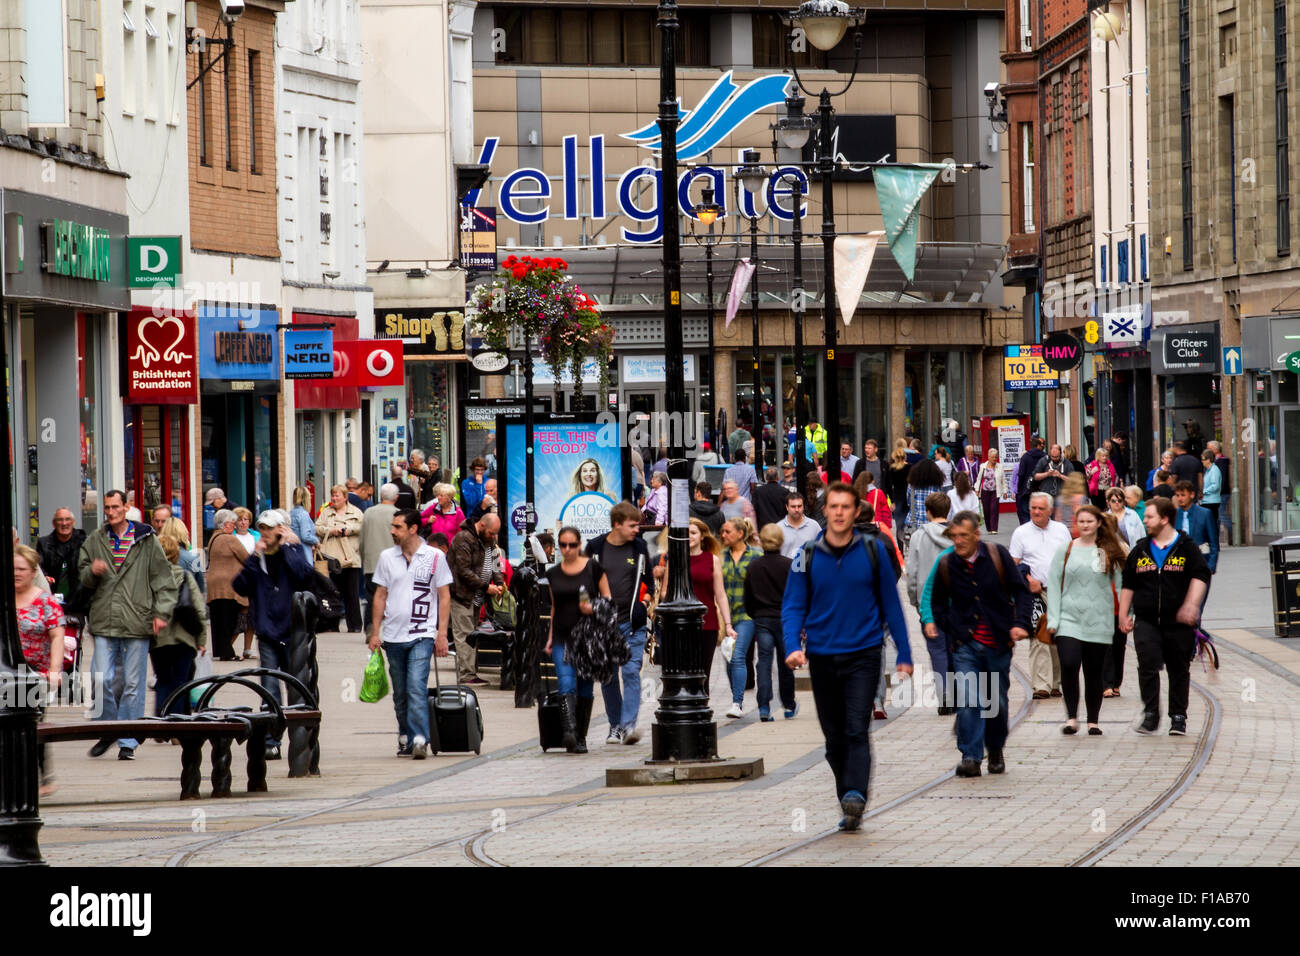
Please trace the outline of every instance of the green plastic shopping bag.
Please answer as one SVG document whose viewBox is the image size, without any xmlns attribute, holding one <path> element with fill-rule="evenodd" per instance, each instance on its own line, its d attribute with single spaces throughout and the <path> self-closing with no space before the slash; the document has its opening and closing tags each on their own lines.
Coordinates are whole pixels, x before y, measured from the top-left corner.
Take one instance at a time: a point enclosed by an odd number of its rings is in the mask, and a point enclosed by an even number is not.
<svg viewBox="0 0 1300 956">
<path fill-rule="evenodd" d="M 359 695 L 361 701 L 369 703 L 376 703 L 383 699 L 389 693 L 389 687 L 383 654 L 379 649 L 375 649 L 372 654 L 365 668 L 362 684 Z"/>
</svg>

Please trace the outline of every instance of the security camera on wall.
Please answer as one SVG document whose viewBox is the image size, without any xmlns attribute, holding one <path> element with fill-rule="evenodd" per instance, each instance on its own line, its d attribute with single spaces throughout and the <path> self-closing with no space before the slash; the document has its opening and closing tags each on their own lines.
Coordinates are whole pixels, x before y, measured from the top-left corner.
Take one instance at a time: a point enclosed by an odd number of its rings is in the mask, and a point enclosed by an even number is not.
<svg viewBox="0 0 1300 956">
<path fill-rule="evenodd" d="M 246 4 L 243 0 L 220 0 L 222 11 L 221 15 L 223 20 L 228 23 L 233 24 L 244 13 Z"/>
<path fill-rule="evenodd" d="M 999 89 L 999 84 L 996 82 L 990 82 L 985 85 L 984 90 L 984 94 L 988 99 L 993 100 L 997 97 Z"/>
</svg>

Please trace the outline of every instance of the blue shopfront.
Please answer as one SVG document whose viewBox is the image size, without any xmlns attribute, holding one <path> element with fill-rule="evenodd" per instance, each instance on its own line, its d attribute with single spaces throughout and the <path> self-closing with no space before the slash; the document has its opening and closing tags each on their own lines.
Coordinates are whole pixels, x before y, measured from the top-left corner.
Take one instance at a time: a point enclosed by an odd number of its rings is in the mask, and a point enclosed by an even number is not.
<svg viewBox="0 0 1300 956">
<path fill-rule="evenodd" d="M 271 307 L 230 309 L 222 305 L 202 304 L 198 306 L 200 355 L 202 479 L 204 496 L 213 487 L 221 487 L 230 501 L 257 513 L 268 508 L 286 505 L 281 499 L 279 461 L 281 409 L 279 313 Z"/>
</svg>

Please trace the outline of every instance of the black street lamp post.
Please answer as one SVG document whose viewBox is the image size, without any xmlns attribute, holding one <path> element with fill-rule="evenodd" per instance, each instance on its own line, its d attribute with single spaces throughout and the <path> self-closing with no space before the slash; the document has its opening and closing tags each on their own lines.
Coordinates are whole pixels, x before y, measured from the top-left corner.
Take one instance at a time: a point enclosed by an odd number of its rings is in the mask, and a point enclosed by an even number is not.
<svg viewBox="0 0 1300 956">
<path fill-rule="evenodd" d="M 833 253 L 835 232 L 833 179 L 837 163 L 835 152 L 833 96 L 843 95 L 853 84 L 859 64 L 862 44 L 861 24 L 865 17 L 865 10 L 851 8 L 841 0 L 808 0 L 797 9 L 787 14 L 785 19 L 798 28 L 814 47 L 823 51 L 833 50 L 843 38 L 849 26 L 854 26 L 854 69 L 846 83 L 833 94 L 827 87 L 819 92 L 818 171 L 822 186 L 822 228 L 824 288 L 823 296 L 824 314 L 823 423 L 827 436 L 825 459 L 829 462 L 838 461 L 840 442 L 839 382 L 836 350 L 838 318 L 834 279 L 834 262 Z M 805 87 L 794 63 L 793 46 L 795 32 L 791 31 L 791 62 L 797 85 L 811 96 L 813 91 Z M 835 477 L 827 464 L 828 475 Z"/>
<path fill-rule="evenodd" d="M 794 189 L 794 201 L 792 206 L 791 239 L 793 249 L 791 303 L 794 331 L 795 405 L 793 420 L 796 438 L 793 451 L 796 477 L 796 489 L 803 494 L 808 469 L 806 451 L 803 374 L 805 370 L 803 327 L 805 308 L 802 263 L 802 226 L 804 183 L 802 176 L 782 176 L 782 182 Z M 786 99 L 786 114 L 773 125 L 773 146 L 774 160 L 780 165 L 779 146 L 794 150 L 802 150 L 809 138 L 815 120 L 803 114 L 805 99 L 796 95 Z"/>
<path fill-rule="evenodd" d="M 657 24 L 661 34 L 659 125 L 662 152 L 663 240 L 666 383 L 665 403 L 670 422 L 669 479 L 669 533 L 666 599 L 658 605 L 663 623 L 662 688 L 652 730 L 652 760 L 658 762 L 717 760 L 717 730 L 708 701 L 705 666 L 715 647 L 703 647 L 701 623 L 706 609 L 694 596 L 689 573 L 689 491 L 691 464 L 683 455 L 686 408 L 682 313 L 680 297 L 680 218 L 677 211 L 677 146 L 678 108 L 676 92 L 675 39 L 678 26 L 676 4 L 669 0 L 659 0 Z"/>
<path fill-rule="evenodd" d="M 706 263 L 706 293 L 707 299 L 709 387 L 704 392 L 703 400 L 707 409 L 705 435 L 712 446 L 716 447 L 718 441 L 714 435 L 716 408 L 714 394 L 716 369 L 715 364 L 715 304 L 713 284 L 713 250 L 721 238 L 715 233 L 715 224 L 722 211 L 721 206 L 715 202 L 715 191 L 710 185 L 701 190 L 702 201 L 693 207 L 692 228 L 692 237 L 696 243 L 704 248 Z M 700 233 L 694 229 L 695 221 L 708 228 L 706 233 Z"/>
<path fill-rule="evenodd" d="M 753 331 L 752 360 L 752 426 L 754 430 L 754 456 L 750 463 L 755 469 L 761 482 L 764 465 L 762 399 L 763 395 L 760 359 L 759 285 L 758 214 L 756 205 L 753 216 L 747 216 L 750 228 L 750 261 L 754 269 L 751 279 L 750 291 Z M 759 153 L 754 150 L 746 150 L 743 157 L 744 163 L 737 171 L 737 177 L 745 190 L 755 202 L 767 181 L 768 174 L 766 169 L 759 164 Z"/>
<path fill-rule="evenodd" d="M 0 866 L 43 865 L 37 834 L 42 825 L 39 813 L 39 775 L 37 755 L 37 727 L 43 683 L 39 675 L 26 666 L 19 639 L 15 606 L 12 548 L 0 548 L 0 715 Z M 0 527 L 14 527 L 12 503 L 12 470 L 0 468 Z M 0 416 L 0 448 L 10 448 L 9 417 Z M 4 337 L 0 334 L 0 369 L 8 367 Z"/>
</svg>

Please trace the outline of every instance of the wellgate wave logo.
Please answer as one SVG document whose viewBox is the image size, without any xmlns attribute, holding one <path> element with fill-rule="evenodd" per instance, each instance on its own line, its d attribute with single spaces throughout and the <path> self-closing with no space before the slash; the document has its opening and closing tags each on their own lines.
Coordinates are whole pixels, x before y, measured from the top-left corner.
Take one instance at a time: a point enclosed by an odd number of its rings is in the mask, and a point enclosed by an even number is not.
<svg viewBox="0 0 1300 956">
<path fill-rule="evenodd" d="M 677 160 L 684 161 L 696 158 L 709 152 L 734 132 L 743 123 L 758 112 L 784 103 L 789 77 L 782 75 L 768 75 L 752 81 L 741 89 L 732 80 L 733 73 L 729 70 L 709 90 L 694 111 L 684 113 L 678 100 L 679 127 L 677 133 Z M 641 129 L 622 136 L 654 152 L 663 148 L 657 120 Z"/>
</svg>

